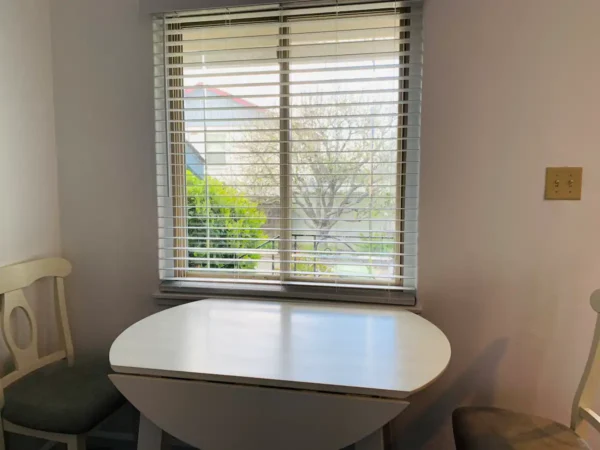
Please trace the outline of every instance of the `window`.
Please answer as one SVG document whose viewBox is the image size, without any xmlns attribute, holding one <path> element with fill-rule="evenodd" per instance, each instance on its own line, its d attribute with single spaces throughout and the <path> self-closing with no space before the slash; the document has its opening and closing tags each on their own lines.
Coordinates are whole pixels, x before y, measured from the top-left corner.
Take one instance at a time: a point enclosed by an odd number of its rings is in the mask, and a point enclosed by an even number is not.
<svg viewBox="0 0 600 450">
<path fill-rule="evenodd" d="M 416 289 L 416 261 L 422 42 L 420 2 L 338 2 L 289 3 L 169 14 L 154 18 L 155 77 L 161 280 L 168 280 L 349 287 L 403 291 Z"/>
</svg>

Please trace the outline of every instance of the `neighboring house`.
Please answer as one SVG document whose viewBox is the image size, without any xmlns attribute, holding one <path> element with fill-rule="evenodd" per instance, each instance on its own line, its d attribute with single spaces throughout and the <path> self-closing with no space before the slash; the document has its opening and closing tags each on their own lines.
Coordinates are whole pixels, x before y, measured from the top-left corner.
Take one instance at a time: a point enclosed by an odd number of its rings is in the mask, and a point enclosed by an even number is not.
<svg viewBox="0 0 600 450">
<path fill-rule="evenodd" d="M 195 126 L 189 122 L 198 121 L 197 126 L 202 129 L 201 121 L 206 120 L 207 125 L 211 128 L 230 128 L 232 124 L 230 121 L 240 119 L 252 119 L 265 117 L 265 110 L 259 106 L 244 99 L 235 96 L 226 91 L 199 83 L 194 86 L 186 88 L 184 94 L 184 100 L 186 112 L 186 121 L 187 128 Z"/>
<path fill-rule="evenodd" d="M 186 168 L 189 170 L 200 179 L 203 179 L 205 175 L 205 167 L 206 163 L 204 158 L 198 151 L 194 145 L 186 140 L 185 147 L 185 154 Z"/>
<path fill-rule="evenodd" d="M 201 82 L 196 85 L 185 89 L 184 95 L 186 130 L 186 162 L 188 169 L 202 179 L 205 173 L 206 157 L 210 156 L 209 164 L 227 164 L 226 153 L 229 144 L 214 142 L 219 140 L 228 141 L 227 132 L 233 129 L 242 129 L 244 122 L 239 119 L 255 119 L 265 117 L 265 110 L 254 104 L 220 89 L 204 86 Z M 210 141 L 208 146 L 203 142 Z"/>
</svg>

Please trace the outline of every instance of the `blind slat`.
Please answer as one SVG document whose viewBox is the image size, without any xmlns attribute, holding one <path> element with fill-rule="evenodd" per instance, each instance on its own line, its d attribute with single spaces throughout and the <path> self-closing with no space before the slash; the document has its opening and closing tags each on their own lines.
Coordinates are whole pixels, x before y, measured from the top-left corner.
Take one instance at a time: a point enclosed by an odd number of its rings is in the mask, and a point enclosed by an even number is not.
<svg viewBox="0 0 600 450">
<path fill-rule="evenodd" d="M 410 26 L 392 26 L 374 27 L 368 26 L 353 28 L 344 28 L 343 30 L 329 31 L 316 31 L 292 32 L 284 35 L 277 33 L 249 34 L 242 36 L 210 37 L 206 38 L 186 39 L 182 41 L 184 44 L 207 43 L 229 41 L 245 41 L 260 38 L 271 38 L 275 39 L 296 38 L 316 36 L 322 39 L 337 36 L 359 32 L 373 32 L 377 33 L 394 32 L 399 32 L 400 35 L 407 31 L 413 32 L 420 31 L 420 27 L 412 25 Z M 179 32 L 156 33 L 157 40 L 153 41 L 157 45 L 163 45 L 164 39 L 164 35 L 171 36 L 177 36 Z"/>
<path fill-rule="evenodd" d="M 248 67 L 265 67 L 274 66 L 283 62 L 302 65 L 307 64 L 334 62 L 345 63 L 359 61 L 372 60 L 374 53 L 364 52 L 361 53 L 346 53 L 324 56 L 305 56 L 278 58 L 274 57 L 264 58 L 247 58 L 243 63 Z M 207 62 L 180 62 L 169 67 L 174 68 L 209 68 L 214 66 L 219 67 L 230 67 L 239 68 L 241 64 L 240 58 Z M 416 58 L 419 54 L 417 51 L 391 51 L 378 53 L 376 58 L 380 61 L 384 61 L 400 57 Z M 178 56 L 185 57 L 184 53 Z"/>
<path fill-rule="evenodd" d="M 169 230 L 177 228 L 184 228 L 188 230 L 213 230 L 248 231 L 254 228 L 245 228 L 221 227 L 217 226 L 213 227 L 208 227 L 202 226 L 196 227 L 192 226 L 178 227 L 165 227 L 159 226 L 159 229 L 164 230 Z M 290 228 L 286 229 L 285 227 L 272 228 L 263 226 L 262 231 L 287 231 L 300 233 L 307 232 L 313 232 L 315 229 L 311 229 L 299 227 Z M 345 229 L 337 229 L 335 233 L 343 233 L 341 234 L 336 234 L 335 237 L 344 236 L 349 236 L 345 233 L 363 233 L 355 230 Z M 381 239 L 386 239 L 388 238 L 381 236 L 385 234 L 394 234 L 396 231 L 379 232 Z M 167 239 L 172 236 L 166 237 L 163 236 L 159 239 Z M 404 219 L 405 222 L 410 222 L 412 221 Z"/>
<path fill-rule="evenodd" d="M 200 91 L 204 90 L 209 91 L 217 89 L 220 90 L 236 88 L 246 88 L 248 89 L 260 87 L 287 86 L 293 86 L 297 87 L 304 86 L 321 86 L 329 84 L 375 83 L 379 83 L 401 81 L 411 81 L 416 82 L 420 80 L 420 77 L 412 76 L 389 76 L 385 77 L 381 76 L 380 77 L 332 79 L 308 81 L 296 81 L 282 82 L 274 81 L 266 82 L 223 84 L 212 84 L 208 83 L 200 85 L 194 85 L 186 86 L 186 91 Z M 184 98 L 193 98 L 204 99 L 209 95 L 205 94 L 204 96 L 186 97 Z M 288 74 L 294 75 L 293 71 Z"/>
<path fill-rule="evenodd" d="M 297 139 L 293 140 L 281 140 L 277 141 L 273 140 L 246 140 L 243 142 L 247 144 L 260 143 L 288 143 L 301 143 L 314 142 L 318 143 L 323 142 L 323 139 Z M 210 144 L 239 144 L 240 140 L 202 140 L 202 141 L 191 139 L 186 141 L 187 143 Z M 390 141 L 396 141 L 400 140 L 407 141 L 413 140 L 414 141 L 419 141 L 419 138 L 407 138 L 392 137 L 388 138 L 376 138 L 362 139 L 362 141 L 367 142 L 373 141 L 377 142 Z M 347 139 L 342 140 L 340 139 L 329 139 L 328 142 L 336 142 L 347 141 Z M 159 140 L 157 144 L 164 144 L 168 142 Z M 169 133 L 172 134 L 186 134 L 183 132 L 179 133 Z M 418 147 L 411 150 L 419 151 Z M 184 145 L 184 142 L 180 143 Z"/>
<path fill-rule="evenodd" d="M 348 261 L 333 262 L 330 260 L 320 260 L 312 258 L 308 258 L 306 259 L 276 260 L 275 263 L 289 263 L 293 266 L 294 264 L 299 265 L 335 266 L 348 266 L 389 267 L 405 267 L 405 265 L 399 264 L 393 264 L 377 262 L 371 262 L 367 263 Z M 227 258 L 217 257 L 213 258 L 209 257 L 189 257 L 187 258 L 161 258 L 162 261 L 174 261 L 181 260 L 190 261 L 193 263 L 209 263 L 209 262 L 217 264 L 222 263 L 230 263 L 234 264 L 239 263 L 246 263 L 250 260 L 242 258 Z M 361 259 L 356 257 L 354 258 Z"/>
<path fill-rule="evenodd" d="M 274 70 L 243 72 L 206 72 L 202 74 L 208 78 L 223 77 L 247 77 L 248 75 L 257 76 L 268 75 L 291 74 L 295 74 L 299 75 L 308 73 L 313 74 L 336 73 L 341 71 L 350 72 L 368 69 L 375 70 L 398 69 L 402 68 L 407 69 L 417 69 L 421 66 L 418 64 L 379 64 L 372 66 L 364 64 L 357 66 L 331 67 L 327 67 L 315 69 L 305 69 L 297 68 L 285 70 Z M 179 76 L 169 75 L 164 75 L 164 66 L 158 65 L 155 67 L 162 70 L 156 70 L 161 75 L 155 75 L 155 78 L 168 79 L 183 79 L 198 78 L 198 74 L 193 74 Z M 169 65 L 172 68 L 177 65 Z M 199 68 L 203 67 L 200 63 Z"/>
<path fill-rule="evenodd" d="M 175 247 L 165 246 L 164 250 L 185 250 L 201 252 L 223 253 L 224 249 L 222 248 L 204 247 L 200 248 L 180 247 Z M 275 252 L 271 249 L 248 249 L 228 248 L 225 250 L 229 253 L 237 254 L 256 253 L 261 253 L 267 255 L 271 255 Z M 353 255 L 357 254 L 364 255 L 377 255 L 380 253 L 374 252 L 342 252 L 340 251 L 335 254 Z M 295 250 L 294 253 L 301 254 L 305 254 L 311 257 L 310 255 L 321 254 L 325 252 L 306 250 Z M 416 254 L 403 252 L 401 253 L 392 252 L 385 255 L 398 256 L 416 256 Z"/>
<path fill-rule="evenodd" d="M 283 271 L 279 269 L 240 269 L 218 268 L 200 268 L 190 267 L 186 270 L 191 273 L 195 272 L 200 273 L 214 272 L 217 273 L 227 273 L 234 274 L 232 273 L 261 274 L 286 274 L 298 276 L 301 275 L 306 275 L 315 276 L 314 272 L 296 270 L 294 271 Z M 339 278 L 349 277 L 355 279 L 369 279 L 374 277 L 368 274 L 342 273 L 339 273 L 335 275 Z M 415 277 L 400 275 L 380 275 L 379 279 L 388 280 L 412 279 Z M 326 272 L 320 275 L 325 278 L 324 275 L 328 275 Z"/>
<path fill-rule="evenodd" d="M 267 167 L 271 166 L 280 167 L 286 165 L 294 167 L 299 166 L 315 166 L 326 167 L 329 165 L 320 162 L 293 161 L 287 164 L 283 164 L 276 162 L 263 162 L 260 166 Z M 169 166 L 196 167 L 227 167 L 227 165 L 223 163 L 217 163 L 204 162 L 202 163 L 176 164 L 171 164 Z M 384 164 L 393 164 L 404 165 L 411 164 L 416 161 L 406 162 L 401 162 L 394 160 L 376 160 L 371 163 L 379 165 Z M 341 161 L 335 164 L 337 166 L 362 166 L 371 164 L 367 159 L 366 161 L 354 162 L 347 162 Z M 236 167 L 250 166 L 255 167 L 256 163 L 243 163 L 241 162 L 236 164 Z M 310 153 L 304 153 L 295 153 L 294 156 L 304 157 L 315 156 Z M 365 175 L 365 172 L 353 172 L 349 175 Z M 372 175 L 386 175 L 382 172 L 376 172 Z M 295 175 L 303 175 L 300 173 L 295 173 Z M 158 166 L 170 164 L 159 164 L 159 162 Z M 391 175 L 397 175 L 394 171 Z M 394 152 L 391 149 L 389 153 Z"/>
<path fill-rule="evenodd" d="M 188 24 L 195 28 L 206 28 L 212 26 L 218 27 L 234 25 L 236 21 L 244 19 L 250 19 L 247 21 L 238 25 L 249 27 L 256 27 L 267 24 L 275 23 L 279 24 L 283 16 L 293 19 L 293 16 L 320 15 L 326 14 L 331 12 L 336 13 L 343 12 L 343 8 L 338 4 L 334 6 L 321 6 L 319 11 L 315 7 L 297 10 L 287 9 L 283 3 L 267 11 L 240 11 L 239 9 L 229 8 L 221 13 L 216 12 L 212 10 L 211 14 L 194 14 L 186 17 L 179 14 L 174 17 L 165 17 L 165 23 L 168 25 L 180 25 L 184 27 Z M 372 12 L 377 12 L 377 10 L 391 10 L 396 9 L 400 10 L 401 8 L 390 4 L 393 2 L 382 2 L 380 8 L 374 7 L 374 3 L 368 7 L 363 5 Z M 404 13 L 395 15 L 408 19 L 419 19 L 422 17 L 421 13 Z M 350 22 L 351 17 L 340 17 L 340 21 Z M 345 12 L 352 12 L 351 7 L 347 6 Z M 361 5 L 354 5 L 360 10 Z"/>
<path fill-rule="evenodd" d="M 376 94 L 401 94 L 420 93 L 420 89 L 404 89 L 391 88 L 387 89 L 371 89 L 344 91 L 331 91 L 309 92 L 282 94 L 253 94 L 243 95 L 243 99 L 266 99 L 270 98 L 274 99 L 278 99 L 286 97 L 295 97 L 299 98 L 308 97 L 324 97 L 345 95 Z M 184 100 L 203 99 L 207 101 L 221 101 L 229 99 L 238 99 L 241 97 L 234 95 L 222 95 L 213 97 L 195 96 L 186 96 Z M 169 88 L 170 91 L 174 93 L 184 89 L 182 88 Z M 304 107 L 308 107 L 307 105 L 303 105 Z"/>
<path fill-rule="evenodd" d="M 321 104 L 311 104 L 310 106 L 302 105 L 290 105 L 285 107 L 249 105 L 245 106 L 210 107 L 190 108 L 181 109 L 173 108 L 169 108 L 169 112 L 178 112 L 189 111 L 187 112 L 204 111 L 210 112 L 215 111 L 230 111 L 234 112 L 245 111 L 249 111 L 257 109 L 262 110 L 275 110 L 277 111 L 286 109 L 295 110 L 311 108 L 312 109 L 330 109 L 332 105 L 331 103 L 323 103 Z M 337 105 L 340 108 L 371 106 L 399 106 L 415 104 L 415 103 L 419 104 L 421 101 L 399 101 L 394 101 L 365 102 L 359 103 L 341 103 Z M 161 113 L 166 109 L 162 107 L 157 107 L 156 111 Z M 416 112 L 411 114 L 417 115 Z"/>
<path fill-rule="evenodd" d="M 164 215 L 162 216 L 158 215 L 160 219 L 198 219 L 198 216 L 181 215 L 175 216 Z M 227 219 L 264 219 L 266 216 L 252 216 L 254 215 L 246 216 L 247 215 L 241 216 L 233 215 L 231 216 L 227 216 Z M 369 219 L 369 222 L 385 222 L 390 223 L 397 221 L 394 219 Z M 324 222 L 338 221 L 340 219 L 322 218 L 321 221 Z M 344 221 L 349 223 L 356 222 L 363 222 L 359 219 L 351 219 Z M 279 218 L 272 218 L 269 220 L 279 220 Z M 416 211 L 418 208 L 412 208 L 411 211 Z"/>
<path fill-rule="evenodd" d="M 410 154 L 419 152 L 418 148 L 411 150 L 374 150 L 369 152 L 376 155 L 384 153 L 389 154 L 392 152 L 397 155 Z M 206 154 L 207 157 L 212 157 L 228 155 L 231 152 L 223 151 L 211 151 Z M 362 151 L 344 150 L 346 151 L 340 152 L 345 155 L 362 154 Z M 236 152 L 236 155 L 241 156 L 253 155 L 253 152 Z M 271 152 L 267 151 L 260 154 L 265 155 L 279 155 L 279 152 Z M 294 155 L 301 156 L 306 153 L 300 152 L 295 152 Z M 401 138 L 391 138 L 387 140 L 394 140 L 403 139 Z M 164 153 L 157 153 L 157 156 L 164 156 Z M 156 163 L 160 165 L 164 163 L 158 162 Z M 192 141 L 188 141 L 189 144 Z M 197 143 L 203 143 L 202 141 Z M 207 164 L 211 164 L 208 161 Z"/>
</svg>

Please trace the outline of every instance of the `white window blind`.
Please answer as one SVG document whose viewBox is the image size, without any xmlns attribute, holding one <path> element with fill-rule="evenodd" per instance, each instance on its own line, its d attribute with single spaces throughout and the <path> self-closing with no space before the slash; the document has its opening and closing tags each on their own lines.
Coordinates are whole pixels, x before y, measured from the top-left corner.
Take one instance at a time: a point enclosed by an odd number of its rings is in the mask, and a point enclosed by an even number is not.
<svg viewBox="0 0 600 450">
<path fill-rule="evenodd" d="M 154 17 L 156 140 L 158 185 L 160 270 L 162 280 L 191 280 L 370 287 L 391 290 L 414 290 L 416 286 L 417 226 L 422 43 L 421 38 L 421 9 L 419 1 L 379 2 L 345 2 L 341 0 L 290 3 L 166 14 Z"/>
</svg>

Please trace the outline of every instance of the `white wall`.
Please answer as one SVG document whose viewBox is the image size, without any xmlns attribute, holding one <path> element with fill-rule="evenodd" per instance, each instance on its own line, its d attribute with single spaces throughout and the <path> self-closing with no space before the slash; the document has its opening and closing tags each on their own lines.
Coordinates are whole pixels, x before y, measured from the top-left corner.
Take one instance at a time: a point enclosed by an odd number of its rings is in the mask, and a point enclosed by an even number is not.
<svg viewBox="0 0 600 450">
<path fill-rule="evenodd" d="M 593 322 L 587 302 L 588 293 L 600 285 L 600 129 L 598 125 L 600 98 L 600 3 L 595 0 L 564 1 L 560 0 L 425 0 L 425 60 L 420 248 L 420 294 L 426 316 L 441 327 L 453 343 L 453 362 L 443 379 L 421 394 L 395 424 L 397 449 L 449 448 L 449 419 L 452 408 L 461 403 L 496 404 L 567 421 L 571 399 L 585 360 Z M 68 287 L 73 302 L 75 338 L 80 347 L 105 348 L 120 330 L 153 310 L 151 295 L 157 283 L 150 21 L 138 17 L 136 0 L 52 0 L 52 13 L 57 135 L 60 174 L 61 224 L 65 253 L 77 268 Z M 542 199 L 545 166 L 576 165 L 584 166 L 584 190 L 581 202 L 547 202 Z"/>
<path fill-rule="evenodd" d="M 568 422 L 572 398 L 587 355 L 593 324 L 588 294 L 600 286 L 600 58 L 600 3 L 596 0 L 565 2 L 558 0 L 426 0 L 421 209 L 420 216 L 420 293 L 425 316 L 440 326 L 447 334 L 453 346 L 453 359 L 444 379 L 419 397 L 420 403 L 396 424 L 399 448 L 446 448 L 449 415 L 457 403 L 496 404 Z M 584 166 L 583 200 L 579 202 L 551 202 L 542 200 L 545 166 Z M 427 429 L 416 431 L 415 423 Z"/>
<path fill-rule="evenodd" d="M 61 229 L 64 255 L 74 263 L 75 273 L 66 281 L 71 308 L 71 321 L 76 347 L 84 351 L 106 349 L 119 332 L 153 310 L 152 294 L 158 287 L 157 241 L 153 93 L 152 33 L 150 17 L 139 18 L 136 0 L 54 0 L 51 5 L 57 147 L 58 155 Z"/>
<path fill-rule="evenodd" d="M 60 251 L 57 183 L 52 81 L 49 10 L 48 0 L 3 0 L 0 4 L 0 137 L 0 266 L 41 256 L 56 255 Z"/>
</svg>

